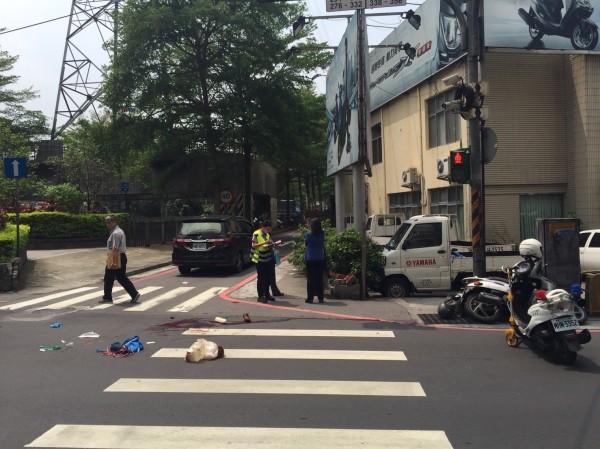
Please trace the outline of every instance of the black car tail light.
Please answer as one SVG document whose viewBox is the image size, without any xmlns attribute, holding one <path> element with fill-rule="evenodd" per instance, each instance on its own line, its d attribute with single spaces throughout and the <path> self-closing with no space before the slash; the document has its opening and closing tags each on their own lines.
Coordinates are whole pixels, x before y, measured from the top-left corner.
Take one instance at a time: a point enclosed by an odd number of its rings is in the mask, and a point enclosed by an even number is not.
<svg viewBox="0 0 600 449">
<path fill-rule="evenodd" d="M 186 247 L 189 240 L 187 239 L 174 238 L 173 241 L 173 246 L 184 247 Z"/>
<path fill-rule="evenodd" d="M 211 246 L 221 246 L 230 244 L 234 241 L 233 240 L 232 238 L 219 238 L 217 239 L 213 239 L 208 241 L 213 245 Z"/>
</svg>

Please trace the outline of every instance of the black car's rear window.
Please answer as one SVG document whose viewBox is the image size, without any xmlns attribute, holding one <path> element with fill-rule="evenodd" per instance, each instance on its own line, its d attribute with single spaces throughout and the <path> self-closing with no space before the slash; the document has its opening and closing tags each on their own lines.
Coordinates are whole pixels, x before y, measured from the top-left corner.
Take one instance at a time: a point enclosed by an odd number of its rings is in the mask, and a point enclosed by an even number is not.
<svg viewBox="0 0 600 449">
<path fill-rule="evenodd" d="M 181 235 L 202 234 L 222 234 L 224 229 L 224 222 L 194 222 L 192 223 L 183 223 L 181 226 L 180 233 Z"/>
</svg>

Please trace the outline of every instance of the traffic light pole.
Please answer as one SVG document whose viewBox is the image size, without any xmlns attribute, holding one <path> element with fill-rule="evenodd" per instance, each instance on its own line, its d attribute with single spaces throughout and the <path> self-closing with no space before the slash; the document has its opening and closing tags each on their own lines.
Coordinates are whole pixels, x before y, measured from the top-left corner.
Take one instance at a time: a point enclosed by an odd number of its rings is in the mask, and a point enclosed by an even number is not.
<svg viewBox="0 0 600 449">
<path fill-rule="evenodd" d="M 483 161 L 481 141 L 481 111 L 479 107 L 474 107 L 474 114 L 468 118 L 468 134 L 471 151 L 471 196 L 470 200 L 471 206 L 471 230 L 473 253 L 473 271 L 476 276 L 484 277 L 486 273 L 485 240 Z M 467 82 L 473 85 L 480 83 L 480 62 L 482 54 L 480 18 L 481 0 L 466 0 L 466 18 L 460 8 L 462 1 L 450 0 L 444 0 L 453 10 L 459 22 L 462 40 L 462 48 L 467 51 Z"/>
<path fill-rule="evenodd" d="M 471 211 L 472 217 L 471 226 L 473 253 L 473 269 L 476 276 L 484 277 L 486 273 L 484 203 L 483 167 L 481 141 L 481 109 L 477 107 L 474 115 L 468 119 L 468 132 L 471 151 Z M 468 43 L 467 54 L 467 79 L 470 84 L 480 83 L 480 74 L 479 67 L 481 56 L 480 21 L 480 0 L 467 0 L 467 39 Z"/>
</svg>

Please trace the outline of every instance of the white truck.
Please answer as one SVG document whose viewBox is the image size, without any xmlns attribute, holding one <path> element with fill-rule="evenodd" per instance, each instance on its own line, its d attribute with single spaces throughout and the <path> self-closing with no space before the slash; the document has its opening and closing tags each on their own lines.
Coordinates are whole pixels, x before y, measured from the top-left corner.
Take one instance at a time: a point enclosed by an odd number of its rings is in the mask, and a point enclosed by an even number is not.
<svg viewBox="0 0 600 449">
<path fill-rule="evenodd" d="M 403 297 L 415 292 L 445 290 L 450 290 L 453 285 L 456 289 L 463 278 L 473 274 L 473 256 L 470 242 L 458 241 L 458 224 L 457 217 L 452 215 L 419 215 L 404 221 L 396 233 L 385 246 L 383 252 L 385 259 L 383 278 L 378 288 L 383 295 L 396 298 Z M 486 272 L 501 275 L 501 265 L 512 266 L 522 259 L 513 244 L 486 244 Z"/>
<path fill-rule="evenodd" d="M 376 242 L 382 245 L 387 244 L 405 220 L 404 214 L 375 214 L 368 217 L 366 224 L 366 236 Z"/>
</svg>

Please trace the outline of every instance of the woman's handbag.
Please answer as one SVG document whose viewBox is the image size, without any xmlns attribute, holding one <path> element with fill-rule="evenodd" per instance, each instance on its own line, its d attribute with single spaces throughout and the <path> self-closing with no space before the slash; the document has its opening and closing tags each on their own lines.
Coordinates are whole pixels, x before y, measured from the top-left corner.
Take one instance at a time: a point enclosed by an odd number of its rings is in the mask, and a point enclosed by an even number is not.
<svg viewBox="0 0 600 449">
<path fill-rule="evenodd" d="M 275 265 L 279 265 L 281 261 L 281 259 L 280 255 L 279 250 L 274 250 L 273 252 L 274 262 L 275 260 Z"/>
</svg>

